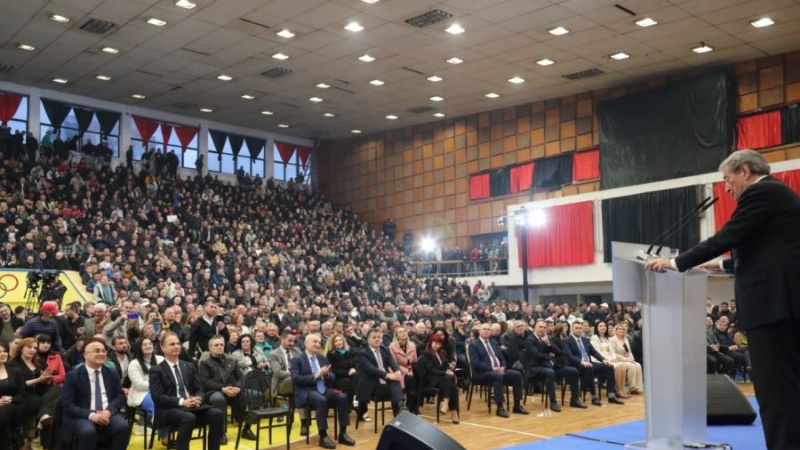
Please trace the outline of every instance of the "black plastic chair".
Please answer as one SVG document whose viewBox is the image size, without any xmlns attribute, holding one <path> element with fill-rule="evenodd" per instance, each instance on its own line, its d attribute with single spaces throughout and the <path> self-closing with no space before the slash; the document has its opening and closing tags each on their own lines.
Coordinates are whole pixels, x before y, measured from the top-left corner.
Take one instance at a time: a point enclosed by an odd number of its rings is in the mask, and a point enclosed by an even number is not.
<svg viewBox="0 0 800 450">
<path fill-rule="evenodd" d="M 148 423 L 147 413 L 143 409 L 126 405 L 125 408 L 125 417 L 130 427 L 132 432 L 135 424 L 138 420 L 142 420 L 144 429 L 143 438 L 143 446 L 145 450 L 147 450 L 148 434 Z"/>
<path fill-rule="evenodd" d="M 292 420 L 289 418 L 290 410 L 279 407 L 272 407 L 270 408 L 250 410 L 247 412 L 248 418 L 254 421 L 256 426 L 256 448 L 258 448 L 260 440 L 260 431 L 263 429 L 268 429 L 269 445 L 272 446 L 272 430 L 276 427 L 286 427 L 286 449 L 290 450 L 290 442 L 291 426 Z M 244 423 L 242 419 L 239 423 L 235 448 L 238 450 Z M 279 418 L 285 419 L 277 424 L 274 421 Z M 261 425 L 262 420 L 268 420 L 267 425 Z"/>
<path fill-rule="evenodd" d="M 484 391 L 486 392 L 486 396 L 488 408 L 488 412 L 491 414 L 492 410 L 493 390 L 493 382 L 487 381 L 481 383 L 477 383 L 474 378 L 474 374 L 471 363 L 471 359 L 468 352 L 467 354 L 467 362 L 469 374 L 469 383 L 467 393 L 467 410 L 470 410 L 474 390 L 477 385 L 479 391 L 479 395 Z M 505 403 L 510 406 L 510 389 L 507 384 L 505 387 Z"/>
</svg>

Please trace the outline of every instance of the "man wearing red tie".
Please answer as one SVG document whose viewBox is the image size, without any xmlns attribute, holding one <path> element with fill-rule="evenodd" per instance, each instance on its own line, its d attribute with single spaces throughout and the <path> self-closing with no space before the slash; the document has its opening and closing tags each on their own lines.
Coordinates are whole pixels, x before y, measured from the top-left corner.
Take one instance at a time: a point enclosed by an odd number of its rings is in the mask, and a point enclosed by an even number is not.
<svg viewBox="0 0 800 450">
<path fill-rule="evenodd" d="M 483 323 L 480 327 L 480 337 L 472 342 L 469 347 L 469 353 L 473 374 L 477 383 L 484 383 L 490 380 L 493 385 L 495 401 L 497 405 L 496 415 L 508 419 L 509 414 L 504 407 L 503 385 L 510 385 L 513 389 L 514 403 L 513 412 L 519 414 L 529 414 L 527 410 L 521 406 L 522 392 L 522 374 L 514 369 L 506 369 L 506 363 L 499 348 L 491 339 L 491 326 Z"/>
</svg>

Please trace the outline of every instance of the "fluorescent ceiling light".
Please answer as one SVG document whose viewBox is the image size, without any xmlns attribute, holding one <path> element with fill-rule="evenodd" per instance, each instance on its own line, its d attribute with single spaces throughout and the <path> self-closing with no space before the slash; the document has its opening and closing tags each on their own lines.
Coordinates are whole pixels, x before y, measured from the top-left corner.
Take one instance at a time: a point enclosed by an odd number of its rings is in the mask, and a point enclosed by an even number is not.
<svg viewBox="0 0 800 450">
<path fill-rule="evenodd" d="M 554 61 L 546 58 L 544 59 L 543 59 L 536 61 L 537 64 L 543 66 L 548 66 L 554 64 Z"/>
<path fill-rule="evenodd" d="M 452 57 L 448 59 L 445 61 L 449 63 L 455 65 L 460 64 L 464 62 L 464 60 L 457 57 Z"/>
<path fill-rule="evenodd" d="M 518 76 L 515 76 L 515 77 L 508 79 L 508 81 L 514 84 L 519 84 L 525 82 L 525 79 Z"/>
<path fill-rule="evenodd" d="M 500 97 L 500 95 L 494 92 L 490 92 L 490 93 L 485 94 L 485 97 L 490 98 L 496 98 Z"/>
<path fill-rule="evenodd" d="M 372 62 L 376 59 L 368 54 L 361 55 L 363 56 L 358 57 L 358 59 L 364 62 Z"/>
<path fill-rule="evenodd" d="M 147 23 L 152 25 L 161 27 L 167 24 L 167 22 L 157 18 L 151 18 L 147 20 Z"/>
<path fill-rule="evenodd" d="M 397 115 L 389 115 L 385 116 L 387 118 L 385 119 L 394 120 L 398 119 L 398 117 Z"/>
<path fill-rule="evenodd" d="M 432 82 L 438 82 L 443 80 L 443 78 L 439 76 L 435 75 L 427 77 L 427 81 L 428 80 Z"/>
<path fill-rule="evenodd" d="M 645 18 L 635 21 L 635 24 L 641 27 L 647 27 L 652 26 L 658 24 L 658 22 L 654 19 L 649 17 L 645 17 Z"/>
<path fill-rule="evenodd" d="M 431 114 L 435 117 L 440 118 L 445 117 L 445 114 L 440 112 L 438 112 Z"/>
<path fill-rule="evenodd" d="M 334 113 L 327 112 L 323 114 L 323 117 L 330 118 L 336 117 Z"/>
<path fill-rule="evenodd" d="M 620 52 L 610 55 L 610 59 L 611 58 L 615 60 L 622 60 L 630 58 L 630 55 L 624 52 Z"/>
<path fill-rule="evenodd" d="M 175 2 L 175 6 L 181 7 L 187 9 L 192 9 L 196 7 L 196 4 L 188 0 L 179 0 Z"/>
<path fill-rule="evenodd" d="M 17 48 L 28 51 L 32 51 L 35 50 L 35 47 L 27 44 L 22 43 L 18 43 L 17 46 Z"/>
<path fill-rule="evenodd" d="M 200 111 L 205 113 L 209 113 L 213 112 L 213 109 L 209 108 L 201 108 Z"/>
<path fill-rule="evenodd" d="M 316 83 L 316 88 L 317 87 L 321 89 L 327 89 L 331 86 L 325 83 L 321 82 L 317 84 Z"/>
<path fill-rule="evenodd" d="M 562 26 L 559 26 L 548 30 L 548 33 L 558 36 L 564 35 L 569 33 L 570 31 L 566 28 Z"/>
<path fill-rule="evenodd" d="M 352 32 L 359 32 L 361 31 L 365 28 L 357 22 L 354 21 L 347 24 L 344 28 L 345 29 Z"/>
<path fill-rule="evenodd" d="M 284 124 L 283 123 L 276 125 L 280 128 L 289 128 L 289 125 L 288 124 Z"/>
<path fill-rule="evenodd" d="M 283 29 L 275 34 L 278 35 L 278 36 L 289 39 L 295 36 L 295 33 L 294 33 L 287 29 Z"/>
<path fill-rule="evenodd" d="M 106 53 L 113 54 L 118 54 L 119 52 L 119 50 L 115 48 L 106 46 L 102 48 L 102 51 Z"/>
<path fill-rule="evenodd" d="M 145 95 L 139 94 L 133 94 L 132 97 L 136 99 L 145 99 L 146 97 Z"/>
<path fill-rule="evenodd" d="M 54 78 L 52 81 L 56 83 L 63 84 L 65 84 L 69 81 L 68 80 L 61 78 Z"/>
<path fill-rule="evenodd" d="M 385 82 L 381 80 L 377 79 L 373 79 L 375 80 L 371 80 L 369 83 L 375 86 L 381 86 L 385 84 Z"/>
<path fill-rule="evenodd" d="M 358 129 L 353 129 L 352 128 L 351 133 L 355 134 L 359 134 L 362 133 L 362 130 Z"/>
<path fill-rule="evenodd" d="M 96 76 L 96 79 L 104 81 L 110 81 L 111 79 L 111 77 L 107 75 L 100 74 Z"/>
<path fill-rule="evenodd" d="M 61 23 L 65 23 L 69 22 L 70 19 L 65 16 L 57 14 L 52 14 L 48 17 L 52 20 Z"/>
<path fill-rule="evenodd" d="M 309 98 L 309 101 L 317 103 L 322 102 L 323 100 L 322 98 L 314 96 Z"/>
<path fill-rule="evenodd" d="M 247 100 L 251 100 L 256 98 L 252 95 L 248 94 L 244 94 L 240 97 Z"/>
<path fill-rule="evenodd" d="M 365 3 L 372 4 L 376 3 L 380 0 L 360 0 Z"/>
<path fill-rule="evenodd" d="M 274 114 L 272 111 L 264 110 L 265 111 L 261 111 L 261 113 L 262 115 L 271 116 Z"/>
<path fill-rule="evenodd" d="M 440 102 L 444 100 L 444 98 L 440 96 L 434 96 L 430 97 L 430 99 L 431 101 Z"/>
<path fill-rule="evenodd" d="M 289 58 L 289 56 L 279 52 L 273 55 L 272 54 L 272 58 L 280 60 L 285 60 Z"/>
<path fill-rule="evenodd" d="M 446 29 L 444 30 L 447 32 L 454 35 L 461 34 L 465 32 L 465 29 L 458 24 L 452 24 Z"/>
<path fill-rule="evenodd" d="M 768 17 L 765 17 L 752 22 L 751 23 L 752 26 L 758 28 L 767 27 L 775 24 L 775 23 L 772 19 Z"/>
<path fill-rule="evenodd" d="M 217 76 L 217 79 L 224 81 L 229 81 L 233 79 L 233 77 L 225 74 L 221 74 Z"/>
<path fill-rule="evenodd" d="M 692 49 L 693 52 L 700 54 L 709 52 L 713 51 L 713 48 L 709 46 L 704 43 L 701 43 L 701 45 Z"/>
</svg>

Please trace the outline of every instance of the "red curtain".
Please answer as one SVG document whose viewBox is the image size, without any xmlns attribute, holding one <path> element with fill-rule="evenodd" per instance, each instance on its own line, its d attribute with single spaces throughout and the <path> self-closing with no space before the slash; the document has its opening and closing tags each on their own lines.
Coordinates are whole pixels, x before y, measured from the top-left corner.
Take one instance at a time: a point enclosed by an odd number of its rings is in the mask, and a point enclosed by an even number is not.
<svg viewBox="0 0 800 450">
<path fill-rule="evenodd" d="M 163 152 L 167 154 L 167 149 L 173 128 L 172 126 L 165 123 L 161 123 L 160 127 L 161 129 L 163 140 L 164 145 Z"/>
<path fill-rule="evenodd" d="M 483 173 L 470 176 L 470 200 L 476 200 L 490 197 L 490 177 L 488 173 Z"/>
<path fill-rule="evenodd" d="M 782 141 L 781 126 L 781 114 L 779 110 L 742 118 L 738 120 L 736 125 L 737 131 L 737 149 L 757 149 L 781 145 Z"/>
<path fill-rule="evenodd" d="M 275 141 L 275 146 L 277 147 L 283 163 L 286 164 L 290 161 L 295 151 L 296 145 L 277 141 Z"/>
<path fill-rule="evenodd" d="M 774 177 L 780 180 L 790 187 L 794 191 L 800 194 L 800 170 L 794 170 L 785 172 L 773 174 Z"/>
<path fill-rule="evenodd" d="M 0 122 L 6 124 L 14 115 L 17 111 L 22 100 L 23 96 L 14 94 L 2 93 L 0 96 Z"/>
<path fill-rule="evenodd" d="M 510 193 L 514 193 L 528 191 L 532 183 L 535 163 L 531 162 L 526 164 L 510 168 L 511 187 Z"/>
<path fill-rule="evenodd" d="M 572 204 L 543 209 L 547 219 L 543 227 L 526 227 L 527 238 L 528 268 L 559 266 L 593 264 L 595 259 L 594 248 L 593 208 L 591 201 Z M 519 267 L 523 267 L 521 242 L 518 242 Z"/>
<path fill-rule="evenodd" d="M 302 167 L 306 168 L 312 151 L 311 147 L 298 146 L 296 150 L 297 150 L 299 161 Z"/>
<path fill-rule="evenodd" d="M 599 149 L 583 152 L 575 153 L 573 163 L 573 181 L 578 181 L 596 179 L 600 178 L 600 172 Z"/>
<path fill-rule="evenodd" d="M 715 220 L 715 231 L 719 231 L 722 227 L 731 217 L 736 207 L 736 203 L 732 196 L 725 191 L 725 182 L 718 182 L 713 184 L 714 192 L 714 196 L 720 199 L 714 204 Z M 800 170 L 794 170 L 780 173 L 773 173 L 772 176 L 786 184 L 794 191 L 800 194 Z"/>
<path fill-rule="evenodd" d="M 150 140 L 158 127 L 158 123 L 149 119 L 133 115 L 133 118 L 142 140 L 143 146 L 146 150 Z"/>
<path fill-rule="evenodd" d="M 198 128 L 189 126 L 176 126 L 175 129 L 176 134 L 181 144 L 182 152 L 185 152 L 187 148 L 198 132 Z"/>
</svg>

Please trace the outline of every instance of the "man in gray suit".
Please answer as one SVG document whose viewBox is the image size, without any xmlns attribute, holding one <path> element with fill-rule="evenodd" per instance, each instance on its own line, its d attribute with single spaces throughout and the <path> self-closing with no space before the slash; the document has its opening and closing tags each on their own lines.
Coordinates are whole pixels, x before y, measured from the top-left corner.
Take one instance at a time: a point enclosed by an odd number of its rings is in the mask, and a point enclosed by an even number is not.
<svg viewBox="0 0 800 450">
<path fill-rule="evenodd" d="M 272 373 L 271 388 L 270 392 L 273 400 L 278 395 L 294 394 L 294 387 L 292 383 L 290 370 L 291 368 L 291 360 L 301 355 L 301 351 L 295 347 L 296 338 L 292 331 L 287 329 L 281 333 L 281 342 L 280 346 L 271 352 L 267 358 Z M 308 435 L 308 426 L 304 424 L 301 428 L 301 435 Z M 306 419 L 304 410 L 300 410 L 300 418 Z M 306 420 L 301 420 L 301 423 L 306 423 Z"/>
</svg>

